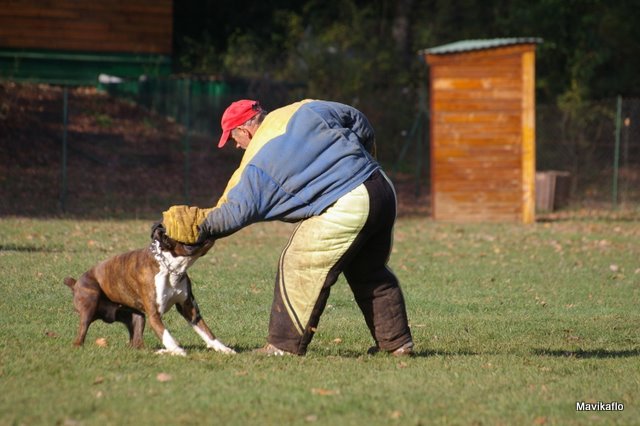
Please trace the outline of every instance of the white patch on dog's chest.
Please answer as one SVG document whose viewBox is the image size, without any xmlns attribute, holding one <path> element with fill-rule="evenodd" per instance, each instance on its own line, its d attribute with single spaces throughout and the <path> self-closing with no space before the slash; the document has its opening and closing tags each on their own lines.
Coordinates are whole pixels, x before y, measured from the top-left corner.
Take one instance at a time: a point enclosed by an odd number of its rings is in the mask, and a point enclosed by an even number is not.
<svg viewBox="0 0 640 426">
<path fill-rule="evenodd" d="M 175 275 L 161 271 L 155 276 L 156 300 L 158 310 L 162 315 L 171 308 L 174 304 L 184 302 L 188 296 L 187 280 L 185 275 L 179 277 Z"/>
<path fill-rule="evenodd" d="M 156 301 L 159 313 L 163 314 L 171 308 L 174 304 L 184 302 L 188 296 L 188 279 L 186 273 L 189 266 L 193 263 L 193 259 L 185 257 L 175 257 L 166 252 L 162 252 L 156 256 L 160 269 L 154 278 L 156 293 Z"/>
</svg>

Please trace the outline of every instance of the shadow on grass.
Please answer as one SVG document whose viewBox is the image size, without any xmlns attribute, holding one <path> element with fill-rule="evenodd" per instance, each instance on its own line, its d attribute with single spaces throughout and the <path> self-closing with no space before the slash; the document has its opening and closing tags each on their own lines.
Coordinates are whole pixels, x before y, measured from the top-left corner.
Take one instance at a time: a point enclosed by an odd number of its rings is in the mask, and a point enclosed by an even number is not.
<svg viewBox="0 0 640 426">
<path fill-rule="evenodd" d="M 587 359 L 604 359 L 623 358 L 636 357 L 640 356 L 640 349 L 620 350 L 615 350 L 613 351 L 601 349 L 589 350 L 560 350 L 540 349 L 536 349 L 532 351 L 535 355 L 546 356 L 570 358 Z"/>
<path fill-rule="evenodd" d="M 396 358 L 391 354 L 383 352 L 372 354 L 367 354 L 367 348 L 363 348 L 363 351 L 341 349 L 336 353 L 327 353 L 323 354 L 320 352 L 314 352 L 315 354 L 329 357 L 352 358 L 370 357 L 375 358 L 379 357 L 382 358 Z M 419 351 L 415 351 L 411 358 L 451 357 L 460 356 L 475 356 L 480 355 L 480 353 L 467 350 L 446 351 L 436 350 L 421 350 Z M 404 357 L 396 357 L 401 360 Z M 311 348 L 309 354 L 314 350 Z"/>
<path fill-rule="evenodd" d="M 386 358 L 402 360 L 406 358 L 400 357 L 396 357 L 387 353 L 367 354 L 365 348 L 361 351 L 353 350 L 341 350 L 334 352 L 326 352 L 321 349 L 317 350 L 310 349 L 306 355 L 315 358 L 325 358 L 329 359 L 342 358 L 347 359 L 378 358 L 382 359 Z M 471 356 L 477 356 L 482 353 L 464 350 L 454 351 L 425 350 L 415 352 L 411 359 L 423 358 L 440 357 Z M 254 356 L 257 358 L 280 358 L 276 356 L 268 356 L 254 353 L 255 350 L 261 348 L 259 346 L 235 345 L 228 345 L 236 351 L 236 355 L 247 356 Z M 180 346 L 190 354 L 199 354 L 216 353 L 213 349 L 207 348 L 205 344 L 187 344 Z M 154 353 L 164 348 L 161 343 L 155 343 L 150 345 L 145 345 L 142 351 L 146 350 Z"/>
<path fill-rule="evenodd" d="M 427 350 L 414 352 L 416 357 L 426 357 L 443 356 L 447 357 L 458 356 L 478 356 L 482 353 L 469 350 L 460 349 L 462 350 L 451 351 L 435 350 Z"/>
<path fill-rule="evenodd" d="M 60 252 L 64 251 L 63 247 L 59 246 L 58 247 L 54 246 L 41 246 L 29 244 L 23 244 L 25 245 L 17 244 L 13 244 L 0 244 L 0 252 L 5 251 L 28 252 Z"/>
</svg>

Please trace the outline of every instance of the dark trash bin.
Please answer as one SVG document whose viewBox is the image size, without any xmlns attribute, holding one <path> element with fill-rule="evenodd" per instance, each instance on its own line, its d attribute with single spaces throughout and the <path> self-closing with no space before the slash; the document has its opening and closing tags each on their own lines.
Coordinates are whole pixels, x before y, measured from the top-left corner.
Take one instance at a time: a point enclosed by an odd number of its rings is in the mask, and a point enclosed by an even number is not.
<svg viewBox="0 0 640 426">
<path fill-rule="evenodd" d="M 542 212 L 550 212 L 567 206 L 569 201 L 570 189 L 570 173 L 565 171 L 541 171 L 536 173 L 536 210 Z"/>
</svg>

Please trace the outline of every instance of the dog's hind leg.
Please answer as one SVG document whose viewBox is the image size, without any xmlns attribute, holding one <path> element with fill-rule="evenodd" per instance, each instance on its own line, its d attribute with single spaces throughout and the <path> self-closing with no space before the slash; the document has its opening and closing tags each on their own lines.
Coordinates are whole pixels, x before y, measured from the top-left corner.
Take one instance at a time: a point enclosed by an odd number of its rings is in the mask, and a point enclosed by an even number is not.
<svg viewBox="0 0 640 426">
<path fill-rule="evenodd" d="M 75 308 L 79 314 L 80 320 L 77 335 L 74 341 L 74 346 L 83 346 L 88 329 L 91 324 L 95 320 L 101 293 L 100 287 L 96 281 L 82 276 L 73 288 L 74 296 L 74 304 Z"/>
<path fill-rule="evenodd" d="M 138 349 L 144 347 L 143 336 L 145 325 L 145 316 L 142 314 L 126 308 L 120 307 L 116 312 L 115 320 L 124 324 L 127 328 L 130 340 L 129 343 L 131 347 Z"/>
<path fill-rule="evenodd" d="M 72 290 L 74 306 L 80 316 L 80 320 L 74 343 L 75 346 L 79 346 L 83 345 L 87 332 L 89 326 L 93 320 L 92 318 L 95 313 L 95 306 L 92 314 L 91 310 L 93 309 L 85 305 L 89 304 L 83 299 L 81 285 L 76 286 L 77 281 L 71 277 L 66 277 L 63 282 Z"/>
<path fill-rule="evenodd" d="M 88 329 L 90 325 L 93 321 L 93 316 L 92 312 L 85 312 L 80 313 L 80 321 L 76 338 L 74 341 L 74 346 L 82 346 L 84 343 Z"/>
<path fill-rule="evenodd" d="M 176 308 L 181 315 L 188 321 L 194 330 L 203 340 L 210 349 L 227 354 L 235 354 L 236 352 L 222 343 L 221 341 L 216 338 L 201 316 L 197 303 L 191 294 L 185 302 L 176 304 Z"/>
<path fill-rule="evenodd" d="M 145 316 L 141 314 L 136 313 L 132 313 L 132 318 L 133 334 L 131 337 L 130 344 L 135 348 L 140 348 L 144 347 L 143 334 L 145 326 Z"/>
</svg>

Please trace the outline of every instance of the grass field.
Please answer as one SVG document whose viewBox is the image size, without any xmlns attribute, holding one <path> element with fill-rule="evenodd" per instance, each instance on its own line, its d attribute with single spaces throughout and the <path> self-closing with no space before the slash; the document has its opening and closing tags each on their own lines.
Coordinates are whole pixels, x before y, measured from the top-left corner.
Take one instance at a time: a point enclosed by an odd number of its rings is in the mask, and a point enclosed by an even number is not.
<svg viewBox="0 0 640 426">
<path fill-rule="evenodd" d="M 346 283 L 341 279 L 334 288 L 307 357 L 264 358 L 248 353 L 265 342 L 276 261 L 292 227 L 277 223 L 255 225 L 218 243 L 190 272 L 203 315 L 217 335 L 240 353 L 231 357 L 208 351 L 174 309 L 165 318 L 173 334 L 190 352 L 186 358 L 154 354 L 161 344 L 147 328 L 144 350 L 129 350 L 124 326 L 93 323 L 84 349 L 71 347 L 77 324 L 69 289 L 61 283 L 67 274 L 76 277 L 100 259 L 147 244 L 150 221 L 86 221 L 1 218 L 0 227 L 0 425 L 292 424 L 373 425 L 383 424 L 526 425 L 640 424 L 640 221 L 601 219 L 560 220 L 532 225 L 446 225 L 419 218 L 399 220 L 391 265 L 402 281 L 418 355 L 410 359 L 364 355 L 372 341 Z M 625 410 L 612 412 L 576 411 L 577 401 L 622 403 Z M 105 338 L 107 346 L 96 345 L 98 338 Z"/>
</svg>

